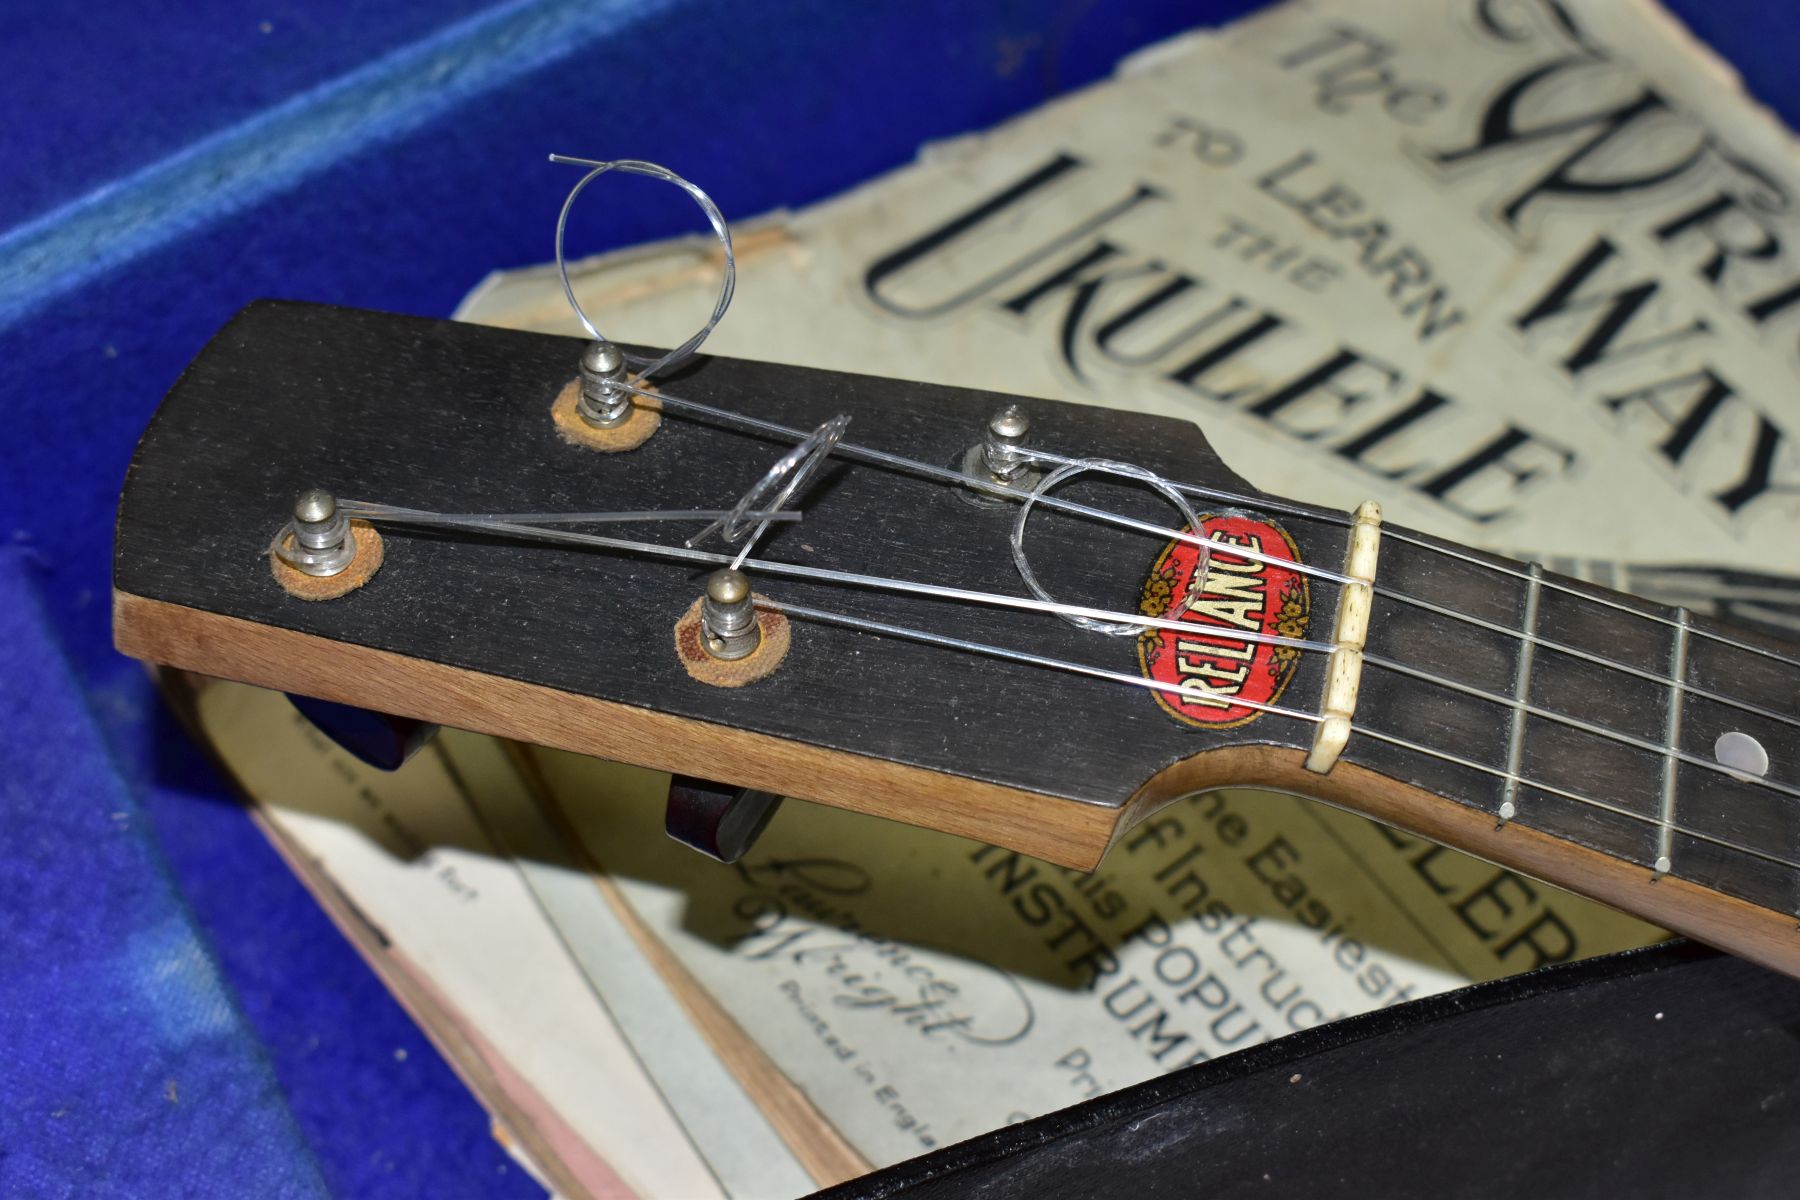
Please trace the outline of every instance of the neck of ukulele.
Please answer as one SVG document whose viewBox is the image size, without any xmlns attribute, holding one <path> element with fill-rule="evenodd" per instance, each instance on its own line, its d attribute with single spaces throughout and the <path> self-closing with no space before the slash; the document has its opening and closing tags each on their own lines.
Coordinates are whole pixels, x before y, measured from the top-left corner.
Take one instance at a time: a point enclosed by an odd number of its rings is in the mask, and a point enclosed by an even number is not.
<svg viewBox="0 0 1800 1200">
<path fill-rule="evenodd" d="M 1315 743 L 1306 763 L 1331 798 L 1720 943 L 1744 936 L 1722 926 L 1748 923 L 1780 941 L 1788 962 L 1799 957 L 1800 867 L 1800 755 L 1800 652 L 1690 614 L 1404 531 L 1382 530 L 1376 570 L 1352 525 L 1344 575 L 1373 582 L 1341 584 L 1333 670 L 1325 680 Z M 1348 697 L 1350 712 L 1342 746 L 1333 727 Z"/>
</svg>

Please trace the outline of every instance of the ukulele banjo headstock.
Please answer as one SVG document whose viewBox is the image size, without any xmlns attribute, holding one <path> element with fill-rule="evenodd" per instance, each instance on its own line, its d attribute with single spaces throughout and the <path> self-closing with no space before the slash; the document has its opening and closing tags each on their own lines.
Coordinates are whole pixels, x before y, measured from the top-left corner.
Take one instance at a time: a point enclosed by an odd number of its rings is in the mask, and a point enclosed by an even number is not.
<svg viewBox="0 0 1800 1200">
<path fill-rule="evenodd" d="M 1136 795 L 1162 768 L 1221 745 L 1309 746 L 1313 728 L 1275 714 L 1315 708 L 1325 671 L 1292 648 L 1335 597 L 1283 561 L 1341 563 L 1344 531 L 1242 507 L 1256 495 L 1222 464 L 1192 424 L 1060 403 L 753 362 L 699 357 L 645 389 L 571 339 L 310 305 L 262 302 L 240 313 L 183 375 L 145 434 L 124 486 L 115 559 L 119 645 L 139 657 L 336 701 L 872 811 L 1090 866 Z M 622 420 L 592 422 L 583 410 L 583 368 L 628 396 Z M 1196 521 L 1254 558 L 1211 551 L 1169 536 Z M 757 599 L 724 592 L 706 599 L 709 577 L 740 565 Z M 571 523 L 570 514 L 694 513 L 679 521 Z M 1041 494 L 1022 524 L 1017 492 Z M 1196 492 L 1240 496 L 1231 506 Z"/>
</svg>

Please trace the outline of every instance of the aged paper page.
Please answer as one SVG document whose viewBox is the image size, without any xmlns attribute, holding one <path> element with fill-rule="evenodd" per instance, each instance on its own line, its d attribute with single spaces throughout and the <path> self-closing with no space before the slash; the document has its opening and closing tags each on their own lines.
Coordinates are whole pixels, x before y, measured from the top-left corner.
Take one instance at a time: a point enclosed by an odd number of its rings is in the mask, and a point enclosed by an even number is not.
<svg viewBox="0 0 1800 1200">
<path fill-rule="evenodd" d="M 199 696 L 199 717 L 211 743 L 268 820 L 318 864 L 361 912 L 500 1057 L 506 1071 L 534 1091 L 580 1144 L 556 1145 L 557 1156 L 575 1164 L 596 1154 L 638 1196 L 724 1196 L 721 1187 L 546 921 L 513 860 L 499 851 L 464 799 L 460 782 L 434 747 L 421 752 L 401 771 L 390 774 L 367 768 L 320 736 L 280 693 L 213 682 Z M 678 1011 L 657 1014 L 670 1024 L 681 1022 Z M 783 1190 L 749 1190 L 743 1195 L 781 1195 Z M 621 960 L 614 975 L 633 966 Z"/>
<path fill-rule="evenodd" d="M 773 1107 L 765 1094 L 751 1095 L 693 1021 L 682 1018 L 684 999 L 641 951 L 578 847 L 572 846 L 544 809 L 504 743 L 483 735 L 443 729 L 438 748 L 461 782 L 469 805 L 492 837 L 497 856 L 514 862 L 547 920 L 553 925 L 688 1136 L 732 1197 L 792 1197 L 867 1172 L 867 1165 L 846 1152 L 817 1114 L 803 1114 L 793 1139 L 812 1152 L 805 1171 L 764 1110 Z"/>
<path fill-rule="evenodd" d="M 739 865 L 718 865 L 661 834 L 667 776 L 558 752 L 532 751 L 567 821 L 649 925 L 858 1150 L 878 1166 L 1326 1021 L 1575 956 L 1640 945 L 1660 936 L 1646 926 L 1546 886 L 1306 801 L 1251 792 L 1217 792 L 1176 803 L 1129 834 L 1094 875 L 1064 870 L 978 843 L 839 810 L 789 803 Z"/>
</svg>

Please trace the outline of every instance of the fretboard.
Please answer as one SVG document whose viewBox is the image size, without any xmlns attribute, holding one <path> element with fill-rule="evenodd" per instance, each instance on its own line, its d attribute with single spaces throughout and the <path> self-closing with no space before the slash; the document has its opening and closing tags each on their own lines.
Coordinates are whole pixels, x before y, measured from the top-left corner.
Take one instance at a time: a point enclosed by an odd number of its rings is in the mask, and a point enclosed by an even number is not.
<svg viewBox="0 0 1800 1200">
<path fill-rule="evenodd" d="M 1356 737 L 1347 758 L 1491 816 L 1497 828 L 1513 825 L 1546 833 L 1642 870 L 1649 879 L 1678 878 L 1783 914 L 1800 913 L 1800 652 L 1745 631 L 1528 566 L 1405 534 L 1384 539 Z M 1765 775 L 1752 774 L 1759 750 L 1768 762 Z"/>
</svg>

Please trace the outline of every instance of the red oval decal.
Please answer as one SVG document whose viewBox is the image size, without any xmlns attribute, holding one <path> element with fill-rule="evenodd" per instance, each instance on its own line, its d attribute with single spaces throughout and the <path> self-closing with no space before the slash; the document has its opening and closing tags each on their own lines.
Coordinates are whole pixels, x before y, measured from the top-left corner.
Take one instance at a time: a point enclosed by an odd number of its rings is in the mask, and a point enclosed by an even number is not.
<svg viewBox="0 0 1800 1200">
<path fill-rule="evenodd" d="M 1205 534 L 1217 542 L 1199 581 L 1194 579 L 1201 548 L 1189 542 L 1172 541 L 1157 558 L 1143 589 L 1140 610 L 1144 615 L 1161 618 L 1173 612 L 1186 629 L 1149 629 L 1137 639 L 1143 676 L 1179 689 L 1179 693 L 1153 688 L 1152 693 L 1164 710 L 1185 723 L 1214 729 L 1244 724 L 1262 714 L 1257 705 L 1272 705 L 1290 681 L 1299 662 L 1299 649 L 1244 639 L 1243 633 L 1304 637 L 1308 625 L 1309 594 L 1305 575 L 1271 562 L 1230 553 L 1232 545 L 1297 564 L 1299 551 L 1286 532 L 1271 523 L 1240 515 L 1212 515 L 1201 519 Z"/>
</svg>

